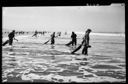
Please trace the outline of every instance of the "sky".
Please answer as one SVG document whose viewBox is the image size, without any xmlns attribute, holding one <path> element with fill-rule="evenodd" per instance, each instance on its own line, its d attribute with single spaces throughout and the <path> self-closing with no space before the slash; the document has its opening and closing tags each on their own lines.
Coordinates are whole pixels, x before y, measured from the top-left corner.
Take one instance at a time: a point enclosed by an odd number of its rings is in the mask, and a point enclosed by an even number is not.
<svg viewBox="0 0 128 84">
<path fill-rule="evenodd" d="M 89 28 L 92 29 L 93 32 L 125 32 L 125 6 L 121 4 L 113 4 L 109 6 L 47 6 L 21 7 L 3 7 L 2 10 L 2 28 L 11 30 L 13 29 L 17 30 L 30 31 L 36 31 L 34 30 L 43 31 L 43 30 L 50 31 L 73 31 L 82 32 Z"/>
</svg>

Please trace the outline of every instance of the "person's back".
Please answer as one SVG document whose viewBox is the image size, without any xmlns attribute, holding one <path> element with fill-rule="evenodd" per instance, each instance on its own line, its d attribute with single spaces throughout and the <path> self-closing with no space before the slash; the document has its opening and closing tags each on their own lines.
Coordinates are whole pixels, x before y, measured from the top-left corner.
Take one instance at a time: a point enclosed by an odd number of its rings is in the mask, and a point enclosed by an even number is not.
<svg viewBox="0 0 128 84">
<path fill-rule="evenodd" d="M 77 36 L 75 33 L 73 37 L 75 40 Z"/>
<path fill-rule="evenodd" d="M 83 39 L 83 43 L 84 42 L 86 41 L 88 36 L 87 33 L 86 33 L 82 39 Z"/>
<path fill-rule="evenodd" d="M 73 31 L 71 37 L 72 39 L 76 39 L 77 36 Z"/>
<path fill-rule="evenodd" d="M 15 35 L 15 32 L 13 30 L 10 34 L 9 32 L 8 38 L 9 36 L 9 39 L 13 39 Z"/>
<path fill-rule="evenodd" d="M 72 45 L 76 44 L 75 45 L 77 44 L 76 39 L 77 36 L 73 31 L 71 36 L 72 40 Z"/>
</svg>

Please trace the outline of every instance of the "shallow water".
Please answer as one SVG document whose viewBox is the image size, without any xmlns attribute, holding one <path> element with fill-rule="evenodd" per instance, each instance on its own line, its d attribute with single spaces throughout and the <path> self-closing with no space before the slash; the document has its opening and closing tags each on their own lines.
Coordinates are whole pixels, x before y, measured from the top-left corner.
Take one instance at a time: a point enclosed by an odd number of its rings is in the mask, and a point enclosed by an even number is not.
<svg viewBox="0 0 128 84">
<path fill-rule="evenodd" d="M 42 44 L 47 41 L 50 38 L 48 38 L 44 36 L 40 36 L 36 38 L 29 35 L 27 36 L 21 37 L 17 37 L 18 41 L 19 42 L 14 41 L 14 43 L 13 47 L 9 47 L 8 45 L 2 48 L 2 81 L 5 82 L 126 82 L 126 77 L 125 48 L 125 41 L 124 37 L 114 36 L 91 36 L 90 45 L 92 46 L 89 50 L 88 56 L 82 55 L 81 52 L 83 50 L 80 50 L 73 55 L 69 53 L 76 48 L 74 47 L 68 47 L 63 44 L 65 44 L 70 41 L 70 38 L 65 38 L 68 36 L 56 38 L 56 42 L 53 46 L 49 43 L 45 45 Z M 81 42 L 81 39 L 78 39 L 78 46 Z"/>
</svg>

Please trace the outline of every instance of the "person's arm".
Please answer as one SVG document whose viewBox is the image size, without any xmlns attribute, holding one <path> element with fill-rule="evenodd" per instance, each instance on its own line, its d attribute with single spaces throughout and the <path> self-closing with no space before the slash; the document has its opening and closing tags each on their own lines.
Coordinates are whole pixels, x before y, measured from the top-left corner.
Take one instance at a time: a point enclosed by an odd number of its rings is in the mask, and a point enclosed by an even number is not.
<svg viewBox="0 0 128 84">
<path fill-rule="evenodd" d="M 15 38 L 13 39 L 18 41 L 15 37 L 13 37 Z"/>
<path fill-rule="evenodd" d="M 13 39 L 18 41 L 15 37 L 15 33 Z"/>
</svg>

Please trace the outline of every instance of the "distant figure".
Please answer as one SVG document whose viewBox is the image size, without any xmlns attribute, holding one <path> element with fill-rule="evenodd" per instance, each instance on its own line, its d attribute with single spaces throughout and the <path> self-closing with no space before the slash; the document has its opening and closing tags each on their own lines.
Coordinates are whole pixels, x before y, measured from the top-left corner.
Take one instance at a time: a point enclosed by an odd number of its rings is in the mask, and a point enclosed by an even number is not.
<svg viewBox="0 0 128 84">
<path fill-rule="evenodd" d="M 82 47 L 82 44 L 84 46 L 82 52 L 82 54 L 87 55 L 88 55 L 88 48 L 92 46 L 89 45 L 90 36 L 89 38 L 89 35 L 91 31 L 91 29 L 87 29 L 86 33 L 85 31 L 85 37 L 84 35 L 83 40 L 80 46 L 79 46 L 72 52 L 71 53 L 73 54 L 77 51 Z"/>
<path fill-rule="evenodd" d="M 34 34 L 32 37 L 34 36 L 37 37 L 38 32 L 36 30 Z"/>
<path fill-rule="evenodd" d="M 51 44 L 54 44 L 55 42 L 55 32 L 53 32 L 53 34 L 51 36 Z"/>
<path fill-rule="evenodd" d="M 45 33 L 43 30 L 42 34 L 44 35 Z"/>
<path fill-rule="evenodd" d="M 61 32 L 58 32 L 58 36 L 61 36 Z"/>
<path fill-rule="evenodd" d="M 65 32 L 65 35 L 67 35 L 67 32 Z"/>
<path fill-rule="evenodd" d="M 9 32 L 8 38 L 10 39 L 8 40 L 1 45 L 4 46 L 8 43 L 10 44 L 8 45 L 12 45 L 13 41 L 13 37 L 15 41 L 16 40 L 19 41 L 16 39 L 15 38 L 15 30 L 13 30 L 10 34 Z"/>
<path fill-rule="evenodd" d="M 22 34 L 26 33 L 24 32 L 23 30 Z"/>
<path fill-rule="evenodd" d="M 77 37 L 76 39 L 77 36 L 73 31 L 71 36 L 72 40 L 73 41 L 71 41 L 67 44 L 66 45 L 68 46 L 72 44 L 72 46 L 75 45 L 76 47 L 77 43 Z"/>
</svg>

